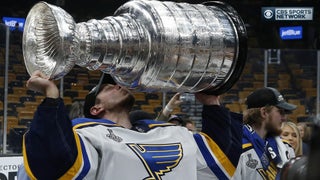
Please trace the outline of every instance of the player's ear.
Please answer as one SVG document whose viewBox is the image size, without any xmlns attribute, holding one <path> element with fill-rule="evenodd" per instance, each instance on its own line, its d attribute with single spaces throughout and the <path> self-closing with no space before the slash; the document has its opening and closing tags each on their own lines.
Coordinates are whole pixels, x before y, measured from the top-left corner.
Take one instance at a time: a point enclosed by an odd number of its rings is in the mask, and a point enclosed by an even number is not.
<svg viewBox="0 0 320 180">
<path fill-rule="evenodd" d="M 94 104 L 94 106 L 90 108 L 90 111 L 91 115 L 96 116 L 97 116 L 104 110 L 101 106 L 96 104 L 95 106 Z"/>
<path fill-rule="evenodd" d="M 267 114 L 267 110 L 266 107 L 261 107 L 260 109 L 260 113 L 261 117 L 265 118 Z"/>
</svg>

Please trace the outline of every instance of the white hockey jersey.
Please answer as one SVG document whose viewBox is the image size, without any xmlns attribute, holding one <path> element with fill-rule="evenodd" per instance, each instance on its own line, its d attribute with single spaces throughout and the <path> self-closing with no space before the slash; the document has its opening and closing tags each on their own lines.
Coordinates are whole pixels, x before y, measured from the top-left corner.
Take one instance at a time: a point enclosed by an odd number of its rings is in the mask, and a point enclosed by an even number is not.
<svg viewBox="0 0 320 180">
<path fill-rule="evenodd" d="M 243 152 L 240 157 L 238 165 L 235 173 L 232 179 L 235 180 L 275 180 L 280 178 L 279 174 L 283 165 L 291 159 L 295 157 L 294 149 L 288 144 L 281 140 L 279 136 L 274 138 L 276 143 L 276 147 L 272 149 L 271 147 L 266 147 L 265 152 L 269 150 L 271 156 L 269 158 L 265 153 L 260 157 L 255 149 L 254 144 L 250 142 L 243 140 Z M 276 156 L 276 151 L 281 160 L 277 164 L 271 159 Z M 247 129 L 252 133 L 254 133 L 253 129 L 249 128 L 251 127 L 247 125 L 242 128 Z M 263 163 L 268 164 L 265 168 L 263 165 Z"/>
<path fill-rule="evenodd" d="M 210 169 L 200 150 L 197 145 L 192 133 L 185 128 L 176 126 L 172 126 L 164 128 L 158 127 L 151 130 L 145 133 L 142 133 L 111 125 L 98 125 L 98 127 L 92 127 L 80 128 L 81 124 L 75 128 L 79 136 L 78 141 L 79 145 L 79 154 L 76 165 L 69 170 L 72 177 L 74 177 L 72 170 L 76 169 L 77 176 L 83 176 L 89 179 L 117 179 L 125 180 L 126 179 L 205 179 L 216 179 L 215 175 Z M 217 160 L 224 153 L 211 141 L 206 141 L 205 136 L 198 134 L 196 139 L 204 145 L 202 151 L 205 151 L 205 155 Z M 223 164 L 218 163 L 216 168 L 220 168 L 230 179 L 231 174 L 225 170 L 224 166 L 229 166 L 231 165 L 226 158 Z M 97 174 L 94 173 L 98 167 L 99 169 Z M 68 177 L 68 172 L 64 177 Z M 174 132 L 174 136 L 170 135 Z"/>
</svg>

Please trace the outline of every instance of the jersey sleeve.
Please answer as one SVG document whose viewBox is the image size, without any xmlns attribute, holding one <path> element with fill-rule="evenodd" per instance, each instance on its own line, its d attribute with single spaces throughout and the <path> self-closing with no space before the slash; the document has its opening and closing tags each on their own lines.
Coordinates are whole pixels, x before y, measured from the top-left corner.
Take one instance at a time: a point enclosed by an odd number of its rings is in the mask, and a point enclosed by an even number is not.
<svg viewBox="0 0 320 180">
<path fill-rule="evenodd" d="M 24 136 L 23 147 L 24 165 L 29 176 L 33 179 L 57 179 L 65 173 L 72 166 L 76 159 L 77 155 L 77 149 L 75 140 L 75 136 L 72 129 L 72 124 L 64 107 L 62 99 L 56 99 L 46 98 L 39 106 L 35 114 L 29 130 Z"/>
<path fill-rule="evenodd" d="M 242 151 L 242 126 L 243 128 L 242 121 L 242 115 L 237 113 L 230 112 L 229 110 L 221 106 L 215 105 L 208 106 L 204 106 L 202 114 L 202 132 L 206 134 L 214 141 L 230 160 L 234 166 L 237 166 L 238 161 Z"/>
</svg>

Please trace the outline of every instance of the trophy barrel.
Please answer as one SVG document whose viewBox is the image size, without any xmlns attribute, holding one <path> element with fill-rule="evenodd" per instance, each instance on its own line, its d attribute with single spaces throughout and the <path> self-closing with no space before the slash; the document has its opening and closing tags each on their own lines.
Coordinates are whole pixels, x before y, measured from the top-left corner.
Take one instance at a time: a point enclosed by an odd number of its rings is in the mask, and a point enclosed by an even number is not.
<svg viewBox="0 0 320 180">
<path fill-rule="evenodd" d="M 28 14 L 23 35 L 23 52 L 27 69 L 30 74 L 36 70 L 40 70 L 52 79 L 59 79 L 68 73 L 75 64 L 90 70 L 99 70 L 112 76 L 118 84 L 125 86 L 134 90 L 151 92 L 155 91 L 170 92 L 204 92 L 208 94 L 221 94 L 229 90 L 239 78 L 245 65 L 247 49 L 247 36 L 245 27 L 243 22 L 235 10 L 227 4 L 220 2 L 209 2 L 202 4 L 179 3 L 167 1 L 132 0 L 127 2 L 117 9 L 113 16 L 109 16 L 100 20 L 92 19 L 86 22 L 75 23 L 72 17 L 61 8 L 42 2 L 35 5 Z"/>
<path fill-rule="evenodd" d="M 235 61 L 232 67 L 230 68 L 227 76 L 225 76 L 224 80 L 220 82 L 220 84 L 213 86 L 212 86 L 207 89 L 203 91 L 207 94 L 211 94 L 218 95 L 222 94 L 228 91 L 239 79 L 246 63 L 247 55 L 247 32 L 244 24 L 241 18 L 234 8 L 227 4 L 223 2 L 217 1 L 209 1 L 204 3 L 205 5 L 210 6 L 216 6 L 224 10 L 229 16 L 235 30 L 235 31 L 237 39 L 236 45 L 237 43 L 238 51 L 236 52 Z"/>
</svg>

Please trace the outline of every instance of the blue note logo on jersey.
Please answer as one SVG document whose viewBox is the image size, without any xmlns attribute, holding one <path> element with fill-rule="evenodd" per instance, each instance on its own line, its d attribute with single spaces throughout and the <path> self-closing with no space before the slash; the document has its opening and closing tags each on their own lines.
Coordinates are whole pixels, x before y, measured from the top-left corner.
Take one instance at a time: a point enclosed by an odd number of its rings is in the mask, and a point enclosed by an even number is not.
<svg viewBox="0 0 320 180">
<path fill-rule="evenodd" d="M 141 160 L 149 174 L 149 177 L 143 178 L 146 179 L 150 179 L 161 180 L 161 176 L 162 176 L 166 173 L 171 171 L 172 169 L 178 165 L 182 158 L 183 154 L 182 146 L 180 143 L 166 144 L 139 144 L 129 143 L 131 144 L 127 144 Z"/>
</svg>

